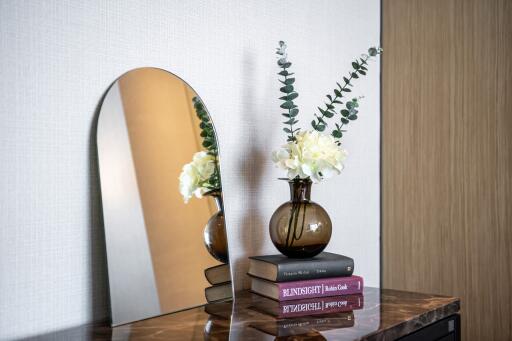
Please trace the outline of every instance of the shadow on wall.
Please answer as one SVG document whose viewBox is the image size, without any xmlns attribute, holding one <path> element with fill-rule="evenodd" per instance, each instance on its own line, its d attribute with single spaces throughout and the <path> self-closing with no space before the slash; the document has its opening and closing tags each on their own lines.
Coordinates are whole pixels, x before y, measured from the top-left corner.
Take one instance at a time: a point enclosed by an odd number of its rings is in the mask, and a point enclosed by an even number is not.
<svg viewBox="0 0 512 341">
<path fill-rule="evenodd" d="M 246 132 L 244 143 L 239 150 L 244 152 L 239 157 L 240 162 L 238 163 L 239 174 L 243 174 L 244 189 L 246 189 L 244 205 L 244 216 L 242 220 L 242 226 L 240 226 L 245 232 L 240 234 L 239 240 L 239 244 L 243 246 L 243 250 L 249 255 L 260 254 L 267 234 L 267 221 L 265 221 L 260 204 L 257 198 L 261 198 L 262 178 L 264 171 L 265 160 L 268 157 L 261 147 L 266 144 L 266 140 L 270 138 L 268 133 L 264 135 L 257 133 L 257 131 L 265 131 L 257 128 L 257 117 L 259 117 L 256 103 L 259 101 L 255 96 L 255 90 L 253 86 L 256 82 L 254 71 L 255 70 L 254 59 L 249 52 L 244 55 L 244 64 L 245 76 L 243 80 L 244 87 L 242 97 L 247 104 L 243 112 L 244 123 L 244 128 Z M 239 273 L 244 273 L 244 287 L 248 286 L 248 279 L 245 275 L 247 259 L 246 257 L 240 257 L 234 265 L 234 269 L 243 269 Z"/>
<path fill-rule="evenodd" d="M 93 116 L 89 137 L 89 180 L 90 198 L 89 202 L 90 220 L 90 267 L 89 272 L 91 280 L 90 287 L 90 300 L 91 304 L 89 313 L 93 321 L 105 321 L 110 319 L 110 313 L 108 283 L 108 276 L 104 228 L 98 163 L 97 143 L 96 142 L 98 120 L 102 104 L 109 90 L 112 85 L 110 85 L 103 94 L 96 107 Z"/>
</svg>

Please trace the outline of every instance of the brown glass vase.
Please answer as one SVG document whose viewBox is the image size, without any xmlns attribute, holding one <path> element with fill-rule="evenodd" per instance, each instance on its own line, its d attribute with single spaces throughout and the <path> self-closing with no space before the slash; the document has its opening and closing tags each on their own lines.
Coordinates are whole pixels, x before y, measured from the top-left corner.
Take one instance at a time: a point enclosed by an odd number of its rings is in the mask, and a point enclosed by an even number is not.
<svg viewBox="0 0 512 341">
<path fill-rule="evenodd" d="M 332 224 L 329 216 L 325 210 L 318 204 L 310 200 L 312 183 L 310 179 L 298 179 L 289 181 L 291 200 L 281 205 L 274 213 L 271 218 L 269 226 L 270 236 L 273 243 L 278 250 L 283 254 L 291 258 L 308 258 L 313 257 L 323 251 L 330 240 L 332 231 Z"/>
<path fill-rule="evenodd" d="M 226 232 L 222 197 L 220 193 L 217 192 L 208 194 L 214 198 L 218 211 L 209 220 L 204 230 L 204 242 L 208 251 L 214 258 L 223 263 L 228 263 L 229 259 L 228 254 L 227 237 Z"/>
</svg>

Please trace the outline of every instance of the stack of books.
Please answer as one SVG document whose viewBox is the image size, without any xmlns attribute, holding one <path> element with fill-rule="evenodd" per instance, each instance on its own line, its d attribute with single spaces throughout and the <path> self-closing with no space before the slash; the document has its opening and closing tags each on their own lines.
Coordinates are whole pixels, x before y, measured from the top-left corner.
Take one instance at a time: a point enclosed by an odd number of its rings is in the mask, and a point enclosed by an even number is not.
<svg viewBox="0 0 512 341">
<path fill-rule="evenodd" d="M 353 275 L 354 260 L 346 256 L 324 252 L 315 257 L 308 259 L 292 259 L 282 255 L 274 255 L 250 257 L 249 275 L 251 279 L 251 291 L 259 295 L 253 301 L 249 308 L 265 316 L 266 323 L 250 325 L 259 331 L 276 336 L 300 335 L 312 330 L 318 331 L 339 328 L 350 327 L 354 325 L 354 310 L 362 309 L 364 304 L 363 291 L 363 278 Z"/>
<path fill-rule="evenodd" d="M 224 300 L 231 299 L 232 297 L 232 290 L 230 270 L 229 264 L 223 264 L 208 268 L 204 270 L 204 274 L 207 280 L 212 286 L 205 288 L 205 297 L 208 303 Z"/>
<path fill-rule="evenodd" d="M 354 267 L 353 259 L 345 256 L 327 252 L 323 252 L 315 257 L 307 259 L 294 259 L 281 255 L 274 255 L 250 257 L 249 275 L 251 276 L 251 290 L 255 293 L 279 301 L 283 301 L 354 294 L 361 294 L 363 289 L 363 279 L 358 276 L 352 275 Z"/>
</svg>

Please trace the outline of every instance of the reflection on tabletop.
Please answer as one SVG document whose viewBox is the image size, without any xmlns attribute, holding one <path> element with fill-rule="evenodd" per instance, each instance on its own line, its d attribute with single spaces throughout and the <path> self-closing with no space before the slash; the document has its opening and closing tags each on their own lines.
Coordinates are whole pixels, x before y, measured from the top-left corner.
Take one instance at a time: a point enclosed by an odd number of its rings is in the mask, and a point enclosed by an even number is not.
<svg viewBox="0 0 512 341">
<path fill-rule="evenodd" d="M 238 292 L 236 298 L 236 305 L 230 302 L 214 303 L 206 305 L 204 310 L 209 316 L 204 328 L 204 340 L 326 340 L 330 338 L 323 336 L 332 331 L 337 335 L 335 339 L 342 339 L 346 336 L 348 340 L 362 336 L 378 329 L 378 310 L 375 324 L 373 318 L 362 323 L 357 323 L 358 310 L 362 311 L 364 304 L 364 295 L 351 295 L 283 302 L 279 302 L 248 292 Z M 370 294 L 374 300 L 378 297 L 378 290 Z M 341 329 L 347 329 L 347 333 L 340 334 Z"/>
<path fill-rule="evenodd" d="M 168 340 L 175 341 L 212 340 L 242 340 L 334 340 L 338 341 L 351 340 L 394 340 L 440 320 L 452 320 L 452 332 L 459 329 L 453 323 L 460 308 L 459 298 L 366 287 L 362 296 L 344 297 L 332 297 L 321 302 L 310 300 L 299 302 L 276 302 L 246 291 L 237 292 L 234 302 L 230 301 L 218 302 L 112 328 L 105 322 L 42 335 L 35 340 Z M 445 327 L 449 330 L 450 324 L 447 322 Z"/>
</svg>

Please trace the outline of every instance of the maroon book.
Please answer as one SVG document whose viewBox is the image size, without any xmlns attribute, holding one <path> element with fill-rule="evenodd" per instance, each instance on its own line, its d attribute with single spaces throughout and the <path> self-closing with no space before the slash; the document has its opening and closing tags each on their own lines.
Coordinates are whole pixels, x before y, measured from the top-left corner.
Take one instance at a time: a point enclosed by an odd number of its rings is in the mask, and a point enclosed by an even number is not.
<svg viewBox="0 0 512 341">
<path fill-rule="evenodd" d="M 354 295 L 334 296 L 279 302 L 265 298 L 260 298 L 252 302 L 249 308 L 274 317 L 279 319 L 284 318 L 289 318 L 322 314 L 322 315 L 335 313 L 348 312 L 359 309 L 362 309 L 364 305 L 364 297 L 360 294 Z"/>
<path fill-rule="evenodd" d="M 283 301 L 303 299 L 318 297 L 324 297 L 342 295 L 360 294 L 363 290 L 363 277 L 353 275 L 348 277 L 341 277 L 317 279 L 313 280 L 285 282 L 281 283 L 277 283 L 254 277 L 251 279 L 251 290 L 256 293 L 279 301 Z"/>
</svg>

